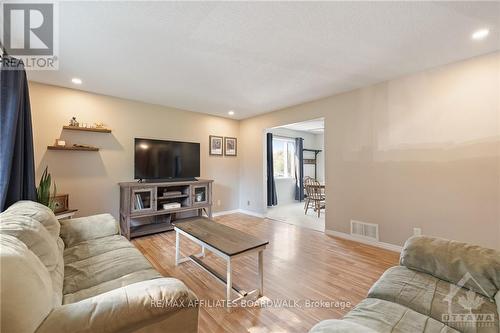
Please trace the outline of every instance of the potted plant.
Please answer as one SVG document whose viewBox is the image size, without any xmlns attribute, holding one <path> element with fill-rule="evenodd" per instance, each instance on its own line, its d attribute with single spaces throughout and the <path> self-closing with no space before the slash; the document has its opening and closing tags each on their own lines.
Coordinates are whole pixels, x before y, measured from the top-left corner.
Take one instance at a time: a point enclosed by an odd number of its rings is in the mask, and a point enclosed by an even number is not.
<svg viewBox="0 0 500 333">
<path fill-rule="evenodd" d="M 52 182 L 51 175 L 48 171 L 48 167 L 46 167 L 41 177 L 39 185 L 37 188 L 37 201 L 53 210 L 54 210 L 54 205 L 53 198 L 56 194 L 56 185 L 54 181 L 54 190 L 52 196 L 50 192 Z"/>
</svg>

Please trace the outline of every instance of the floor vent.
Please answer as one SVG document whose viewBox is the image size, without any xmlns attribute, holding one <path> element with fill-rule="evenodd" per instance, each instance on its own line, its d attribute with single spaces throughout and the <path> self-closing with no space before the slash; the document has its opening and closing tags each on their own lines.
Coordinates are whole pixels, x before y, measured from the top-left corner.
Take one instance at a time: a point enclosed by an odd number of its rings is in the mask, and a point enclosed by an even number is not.
<svg viewBox="0 0 500 333">
<path fill-rule="evenodd" d="M 375 241 L 379 241 L 379 233 L 378 224 L 367 223 L 353 220 L 351 220 L 351 235 Z"/>
</svg>

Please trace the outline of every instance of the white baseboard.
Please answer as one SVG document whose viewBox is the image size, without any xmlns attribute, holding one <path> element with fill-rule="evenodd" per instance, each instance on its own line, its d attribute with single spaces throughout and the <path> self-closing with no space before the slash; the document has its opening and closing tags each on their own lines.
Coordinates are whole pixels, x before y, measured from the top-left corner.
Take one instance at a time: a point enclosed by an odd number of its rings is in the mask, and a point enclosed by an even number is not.
<svg viewBox="0 0 500 333">
<path fill-rule="evenodd" d="M 235 210 L 229 210 L 225 211 L 215 212 L 212 214 L 213 216 L 214 217 L 226 215 L 237 213 L 239 213 L 239 210 L 237 209 L 233 209 Z"/>
<path fill-rule="evenodd" d="M 258 213 L 251 211 L 243 209 L 238 209 L 238 212 L 244 214 L 261 218 L 265 218 L 265 216 L 264 214 Z"/>
<path fill-rule="evenodd" d="M 252 216 L 263 218 L 266 216 L 263 214 L 258 213 L 242 209 L 233 209 L 235 210 L 222 211 L 213 213 L 213 217 L 221 216 L 226 215 L 232 214 L 239 213 Z"/>
<path fill-rule="evenodd" d="M 388 243 L 377 241 L 368 240 L 363 238 L 358 237 L 345 233 L 332 230 L 325 230 L 325 234 L 332 236 L 333 236 L 344 239 L 350 240 L 369 245 L 397 252 L 401 252 L 402 251 L 402 247 L 400 246 Z"/>
</svg>

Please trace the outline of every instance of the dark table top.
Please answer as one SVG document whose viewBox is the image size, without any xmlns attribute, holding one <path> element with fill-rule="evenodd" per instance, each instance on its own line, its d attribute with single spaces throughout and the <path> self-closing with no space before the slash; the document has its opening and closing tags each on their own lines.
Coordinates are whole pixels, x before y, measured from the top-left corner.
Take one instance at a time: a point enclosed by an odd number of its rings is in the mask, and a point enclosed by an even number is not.
<svg viewBox="0 0 500 333">
<path fill-rule="evenodd" d="M 177 228 L 189 234 L 203 242 L 211 246 L 229 256 L 233 256 L 268 244 L 268 241 L 259 239 L 253 236 L 203 217 L 189 218 L 191 219 L 179 220 L 172 223 Z"/>
</svg>

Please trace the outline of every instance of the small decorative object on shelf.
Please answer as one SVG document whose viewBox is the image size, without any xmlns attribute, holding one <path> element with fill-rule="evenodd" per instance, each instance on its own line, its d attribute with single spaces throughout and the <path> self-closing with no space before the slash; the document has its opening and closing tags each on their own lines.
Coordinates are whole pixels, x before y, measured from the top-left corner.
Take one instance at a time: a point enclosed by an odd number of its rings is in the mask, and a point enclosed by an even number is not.
<svg viewBox="0 0 500 333">
<path fill-rule="evenodd" d="M 69 196 L 68 194 L 61 194 L 57 195 L 52 198 L 53 208 L 54 213 L 60 213 L 64 211 L 68 210 Z"/>
<path fill-rule="evenodd" d="M 224 155 L 227 156 L 237 156 L 237 138 L 231 137 L 224 137 Z"/>
<path fill-rule="evenodd" d="M 80 144 L 73 144 L 73 147 L 77 148 L 92 149 L 96 149 L 98 148 L 90 145 Z"/>
<path fill-rule="evenodd" d="M 78 127 L 79 127 L 79 123 L 76 119 L 76 117 L 72 117 L 69 122 L 69 126 Z"/>
<path fill-rule="evenodd" d="M 97 122 L 93 125 L 95 125 L 95 128 L 100 129 L 104 128 L 104 124 L 101 122 Z"/>
<path fill-rule="evenodd" d="M 56 139 L 55 142 L 55 146 L 64 147 L 66 146 L 66 144 L 65 140 L 60 139 Z"/>
</svg>

